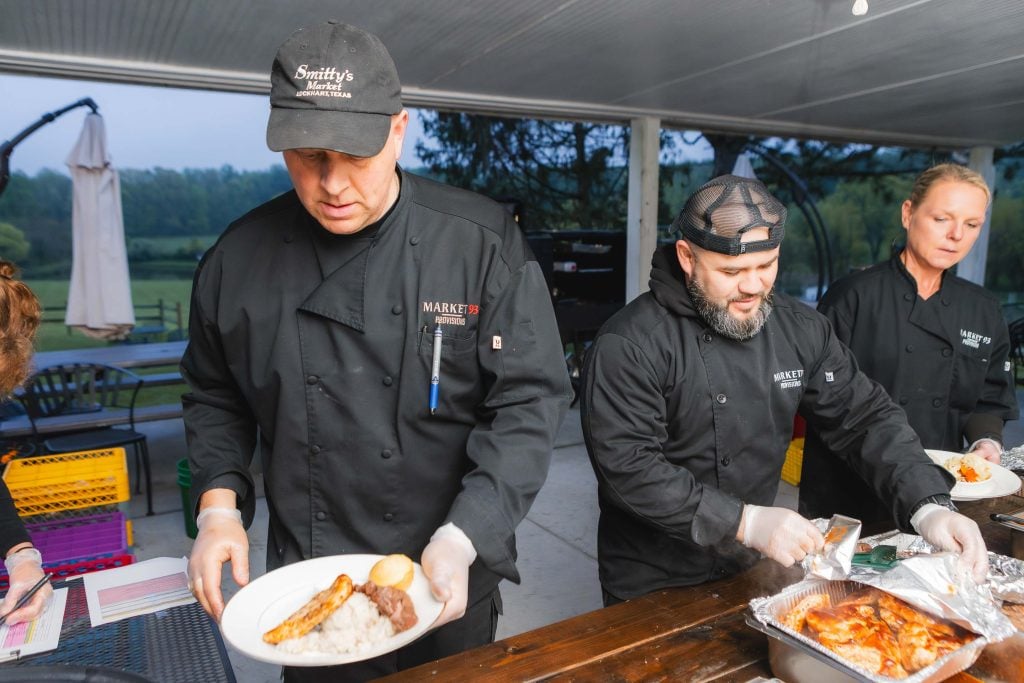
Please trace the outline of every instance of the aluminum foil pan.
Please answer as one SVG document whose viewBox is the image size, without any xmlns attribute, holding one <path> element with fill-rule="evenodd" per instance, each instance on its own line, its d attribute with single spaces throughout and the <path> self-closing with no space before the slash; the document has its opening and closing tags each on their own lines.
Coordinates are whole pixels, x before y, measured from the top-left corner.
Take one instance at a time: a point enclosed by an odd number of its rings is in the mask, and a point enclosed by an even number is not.
<svg viewBox="0 0 1024 683">
<path fill-rule="evenodd" d="M 827 593 L 835 604 L 851 593 L 863 589 L 864 585 L 850 581 L 825 581 L 817 579 L 805 579 L 773 596 L 751 599 L 746 620 L 749 625 L 769 636 L 769 659 L 773 674 L 790 683 L 818 683 L 822 681 L 854 681 L 860 683 L 886 683 L 898 681 L 905 683 L 929 683 L 941 681 L 971 666 L 989 641 L 979 636 L 959 649 L 937 660 L 932 664 L 902 679 L 891 678 L 870 672 L 845 661 L 813 639 L 791 630 L 783 624 L 782 617 L 806 596 L 817 593 Z"/>
</svg>

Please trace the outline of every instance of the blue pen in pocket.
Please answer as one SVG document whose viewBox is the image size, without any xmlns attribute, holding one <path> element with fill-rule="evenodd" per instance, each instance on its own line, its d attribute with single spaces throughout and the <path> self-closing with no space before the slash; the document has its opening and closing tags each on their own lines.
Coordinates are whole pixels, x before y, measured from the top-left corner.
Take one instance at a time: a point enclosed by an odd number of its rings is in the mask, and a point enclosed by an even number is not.
<svg viewBox="0 0 1024 683">
<path fill-rule="evenodd" d="M 435 329 L 433 335 L 433 347 L 431 375 L 429 403 L 430 413 L 435 415 L 438 405 L 440 373 L 440 365 L 442 342 L 442 329 L 439 323 Z"/>
</svg>

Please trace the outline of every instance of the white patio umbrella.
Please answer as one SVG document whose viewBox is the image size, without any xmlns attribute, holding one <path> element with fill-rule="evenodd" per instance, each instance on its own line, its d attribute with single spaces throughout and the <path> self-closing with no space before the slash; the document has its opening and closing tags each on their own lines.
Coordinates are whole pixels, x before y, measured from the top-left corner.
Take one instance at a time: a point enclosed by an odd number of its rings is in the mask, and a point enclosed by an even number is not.
<svg viewBox="0 0 1024 683">
<path fill-rule="evenodd" d="M 744 152 L 739 154 L 734 164 L 732 171 L 732 175 L 753 179 L 757 179 L 748 154 Z"/>
<path fill-rule="evenodd" d="M 90 113 L 86 117 L 80 137 L 66 160 L 73 181 L 73 203 L 72 222 L 73 260 L 65 324 L 78 329 L 88 336 L 106 339 L 120 339 L 125 337 L 135 325 L 124 233 L 119 175 L 110 162 L 103 119 L 98 113 Z"/>
</svg>

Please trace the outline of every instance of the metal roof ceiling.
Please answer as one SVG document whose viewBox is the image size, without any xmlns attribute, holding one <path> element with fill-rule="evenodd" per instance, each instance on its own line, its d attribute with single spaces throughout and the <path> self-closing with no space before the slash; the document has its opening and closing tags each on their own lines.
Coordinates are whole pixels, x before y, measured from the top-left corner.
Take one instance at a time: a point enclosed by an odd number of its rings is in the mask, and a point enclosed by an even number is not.
<svg viewBox="0 0 1024 683">
<path fill-rule="evenodd" d="M 247 92 L 266 92 L 275 49 L 294 29 L 329 17 L 356 24 L 380 35 L 398 65 L 407 105 L 507 114 L 612 120 L 655 115 L 668 127 L 928 146 L 1006 145 L 1024 139 L 1024 2 L 1020 0 L 871 0 L 867 16 L 853 17 L 849 0 L 0 0 L 0 71 Z"/>
</svg>

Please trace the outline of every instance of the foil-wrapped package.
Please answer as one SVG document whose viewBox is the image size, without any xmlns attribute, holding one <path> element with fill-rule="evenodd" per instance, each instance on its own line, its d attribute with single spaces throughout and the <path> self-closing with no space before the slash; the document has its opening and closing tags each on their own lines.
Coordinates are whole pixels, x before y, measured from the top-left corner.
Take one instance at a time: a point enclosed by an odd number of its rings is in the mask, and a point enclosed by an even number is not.
<svg viewBox="0 0 1024 683">
<path fill-rule="evenodd" d="M 860 534 L 862 525 L 860 521 L 843 515 L 834 515 L 830 520 L 816 519 L 812 521 L 823 534 L 825 541 L 822 551 L 805 556 L 802 565 L 808 576 L 829 580 L 845 578 L 850 573 L 852 560 Z"/>
<path fill-rule="evenodd" d="M 990 568 L 988 584 L 994 597 L 1009 603 L 1024 604 L 1024 561 L 990 552 L 988 555 Z"/>
<path fill-rule="evenodd" d="M 1005 451 L 1001 454 L 1000 463 L 1002 466 L 1013 471 L 1024 472 L 1024 445 L 1020 445 L 1009 450 Z"/>
</svg>

